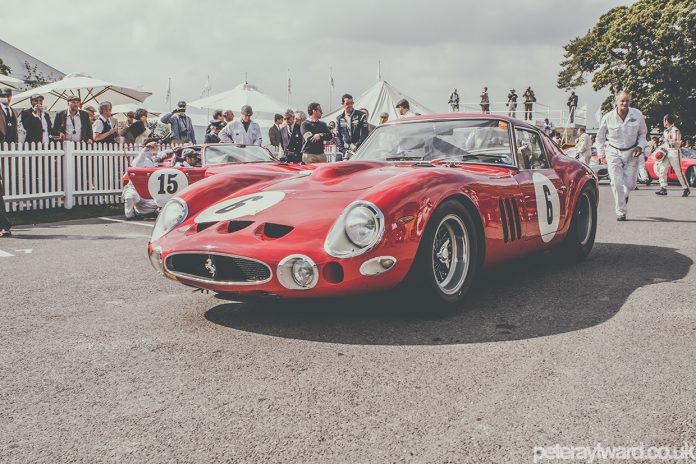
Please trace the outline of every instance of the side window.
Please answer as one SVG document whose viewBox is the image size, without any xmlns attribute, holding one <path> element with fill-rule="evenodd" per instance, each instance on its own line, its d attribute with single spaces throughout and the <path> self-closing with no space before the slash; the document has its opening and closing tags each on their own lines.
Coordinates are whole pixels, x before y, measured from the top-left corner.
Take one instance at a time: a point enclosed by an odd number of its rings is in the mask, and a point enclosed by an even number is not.
<svg viewBox="0 0 696 464">
<path fill-rule="evenodd" d="M 519 165 L 521 169 L 545 169 L 550 167 L 547 156 L 546 156 L 541 138 L 537 133 L 527 130 L 515 128 L 516 144 L 516 153 Z"/>
</svg>

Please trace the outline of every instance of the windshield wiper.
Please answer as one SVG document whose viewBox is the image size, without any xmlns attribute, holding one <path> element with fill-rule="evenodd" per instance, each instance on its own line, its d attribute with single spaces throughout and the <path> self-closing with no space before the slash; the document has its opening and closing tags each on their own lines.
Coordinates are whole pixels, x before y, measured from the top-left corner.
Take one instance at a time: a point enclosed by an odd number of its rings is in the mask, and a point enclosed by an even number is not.
<svg viewBox="0 0 696 464">
<path fill-rule="evenodd" d="M 508 158 L 508 155 L 493 154 L 487 153 L 480 153 L 478 154 L 466 154 L 461 156 L 462 160 L 475 159 L 479 157 L 488 157 L 492 158 L 501 159 Z"/>
<path fill-rule="evenodd" d="M 423 160 L 423 156 L 392 156 L 394 157 L 388 157 L 384 159 L 387 161 L 402 161 Z"/>
</svg>

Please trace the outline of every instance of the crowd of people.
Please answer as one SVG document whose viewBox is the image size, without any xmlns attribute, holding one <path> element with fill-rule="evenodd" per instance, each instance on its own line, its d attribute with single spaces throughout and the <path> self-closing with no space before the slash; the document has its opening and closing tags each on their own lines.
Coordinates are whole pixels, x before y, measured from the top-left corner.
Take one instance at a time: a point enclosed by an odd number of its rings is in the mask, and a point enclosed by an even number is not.
<svg viewBox="0 0 696 464">
<path fill-rule="evenodd" d="M 269 129 L 266 146 L 282 159 L 294 163 L 326 162 L 327 145 L 334 146 L 338 160 L 351 155 L 362 143 L 375 126 L 369 123 L 369 111 L 365 108 L 355 109 L 353 96 L 345 93 L 341 98 L 342 111 L 334 121 L 322 122 L 323 110 L 320 104 L 313 102 L 308 105 L 307 111 L 287 109 L 284 114 L 275 114 L 273 124 Z M 248 145 L 264 145 L 264 138 L 260 125 L 253 118 L 254 111 L 250 105 L 243 105 L 240 111 L 240 118 L 236 119 L 233 110 L 216 110 L 207 128 L 204 143 L 230 143 Z M 171 142 L 177 144 L 196 144 L 196 140 L 191 119 L 186 113 L 186 101 L 180 101 L 172 112 L 162 115 L 160 122 L 171 125 Z M 410 109 L 410 103 L 405 99 L 398 102 L 395 107 L 400 117 L 414 116 Z M 385 112 L 379 115 L 379 124 L 385 124 L 389 119 L 389 114 Z"/>
<path fill-rule="evenodd" d="M 43 96 L 37 94 L 30 97 L 31 107 L 18 114 L 10 107 L 12 92 L 4 89 L 0 94 L 0 142 L 17 142 L 20 124 L 25 132 L 24 141 L 45 144 L 52 140 L 94 143 L 131 143 L 145 146 L 131 164 L 135 167 L 156 166 L 160 140 L 153 137 L 146 109 L 140 109 L 126 114 L 126 121 L 119 127 L 112 115 L 112 105 L 108 102 L 99 103 L 98 109 L 83 105 L 79 96 L 71 96 L 66 99 L 67 108 L 58 111 L 52 121 L 45 109 Z M 640 111 L 630 107 L 630 94 L 622 90 L 616 96 L 616 108 L 603 116 L 596 139 L 599 156 L 606 160 L 614 197 L 617 220 L 625 220 L 630 191 L 635 189 L 639 177 L 649 184 L 651 180 L 645 167 L 645 157 L 652 154 L 656 160 L 655 171 L 659 177 L 660 189 L 656 193 L 662 196 L 667 195 L 667 174 L 671 166 L 683 188 L 682 196 L 688 196 L 690 191 L 681 169 L 680 148 L 693 146 L 693 140 L 682 137 L 672 114 L 664 117 L 665 132 L 661 138 L 654 136 L 648 141 L 645 121 Z M 327 161 L 327 147 L 335 147 L 336 159 L 349 158 L 375 127 L 370 122 L 367 108 L 356 109 L 353 97 L 345 93 L 341 98 L 342 112 L 328 124 L 322 121 L 323 111 L 320 103 L 309 103 L 307 112 L 288 109 L 283 115 L 275 114 L 274 123 L 268 131 L 268 147 L 281 159 L 291 163 L 314 163 Z M 215 111 L 205 134 L 205 143 L 230 143 L 261 146 L 264 142 L 261 127 L 254 119 L 251 105 L 244 105 L 237 120 L 232 109 Z M 186 113 L 186 101 L 180 101 L 174 110 L 161 116 L 160 122 L 171 127 L 168 141 L 175 144 L 197 144 L 192 120 Z M 124 190 L 127 217 L 156 211 L 157 204 L 140 199 L 132 186 Z M 588 163 L 592 155 L 592 138 L 580 127 L 576 147 L 579 158 Z M 536 97 L 530 85 L 523 94 L 524 118 L 530 121 Z M 200 165 L 199 153 L 194 150 L 184 150 L 181 166 L 194 167 Z M 0 184 L 0 236 L 10 235 L 10 224 L 5 214 Z M 394 106 L 400 118 L 415 116 L 405 98 Z M 545 118 L 542 130 L 560 145 L 560 136 L 552 122 Z M 518 98 L 514 88 L 508 95 L 508 115 L 515 118 Z M 490 98 L 485 86 L 481 93 L 480 108 L 482 113 L 490 114 Z M 573 91 L 567 102 L 571 123 L 577 106 L 578 98 Z M 459 111 L 459 95 L 455 88 L 447 100 L 452 111 Z M 385 124 L 389 119 L 389 113 L 381 113 L 378 124 Z"/>
</svg>

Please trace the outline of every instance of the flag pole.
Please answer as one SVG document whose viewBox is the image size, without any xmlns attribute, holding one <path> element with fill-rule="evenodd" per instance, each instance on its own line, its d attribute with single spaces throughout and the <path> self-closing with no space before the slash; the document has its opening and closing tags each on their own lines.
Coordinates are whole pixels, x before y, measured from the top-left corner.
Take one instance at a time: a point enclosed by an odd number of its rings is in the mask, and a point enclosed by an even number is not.
<svg viewBox="0 0 696 464">
<path fill-rule="evenodd" d="M 330 67 L 330 72 L 329 91 L 329 113 L 333 112 L 332 111 L 333 98 L 332 93 L 333 87 L 334 81 L 333 83 L 332 67 Z"/>
<path fill-rule="evenodd" d="M 168 110 L 171 109 L 171 77 L 169 77 L 168 80 L 168 85 L 166 98 L 167 108 Z"/>
<path fill-rule="evenodd" d="M 291 85 L 290 70 L 288 67 L 287 72 L 287 107 L 290 108 L 290 101 L 291 89 Z"/>
</svg>

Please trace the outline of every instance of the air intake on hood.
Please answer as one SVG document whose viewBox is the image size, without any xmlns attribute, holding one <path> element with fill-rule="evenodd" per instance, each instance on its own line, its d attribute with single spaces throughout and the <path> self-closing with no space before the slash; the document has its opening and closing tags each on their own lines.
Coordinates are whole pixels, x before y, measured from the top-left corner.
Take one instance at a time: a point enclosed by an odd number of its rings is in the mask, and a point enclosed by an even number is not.
<svg viewBox="0 0 696 464">
<path fill-rule="evenodd" d="M 206 222 L 200 223 L 196 225 L 196 231 L 199 232 L 200 232 L 216 224 L 218 222 L 214 221 L 212 222 Z"/>
<path fill-rule="evenodd" d="M 286 235 L 292 231 L 295 227 L 278 224 L 270 223 L 266 223 L 263 227 L 263 234 L 270 238 L 280 238 Z"/>
<path fill-rule="evenodd" d="M 247 227 L 253 223 L 253 221 L 230 221 L 227 228 L 228 233 L 236 232 L 241 230 Z"/>
</svg>

